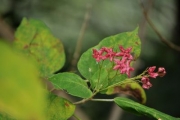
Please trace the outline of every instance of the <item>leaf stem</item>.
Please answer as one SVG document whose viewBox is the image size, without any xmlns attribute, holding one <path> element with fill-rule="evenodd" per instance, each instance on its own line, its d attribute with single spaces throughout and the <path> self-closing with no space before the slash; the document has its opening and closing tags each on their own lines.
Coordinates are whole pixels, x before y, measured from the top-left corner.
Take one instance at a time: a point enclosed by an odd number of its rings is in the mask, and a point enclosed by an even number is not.
<svg viewBox="0 0 180 120">
<path fill-rule="evenodd" d="M 99 89 L 100 78 L 101 76 L 101 72 L 103 65 L 104 59 L 101 63 L 101 66 L 99 63 L 99 68 L 100 70 L 99 71 L 98 80 L 94 90 L 96 91 L 99 91 L 100 87 Z M 96 89 L 97 89 L 98 90 L 96 90 Z M 94 91 L 93 90 L 93 92 L 94 92 Z"/>
<path fill-rule="evenodd" d="M 106 102 L 113 102 L 115 100 L 113 99 L 91 99 L 91 101 L 95 101 Z"/>
<path fill-rule="evenodd" d="M 86 99 L 82 99 L 82 100 L 74 103 L 72 104 L 76 104 L 75 105 L 84 103 L 92 99 L 99 91 L 95 91 L 91 97 Z"/>
</svg>

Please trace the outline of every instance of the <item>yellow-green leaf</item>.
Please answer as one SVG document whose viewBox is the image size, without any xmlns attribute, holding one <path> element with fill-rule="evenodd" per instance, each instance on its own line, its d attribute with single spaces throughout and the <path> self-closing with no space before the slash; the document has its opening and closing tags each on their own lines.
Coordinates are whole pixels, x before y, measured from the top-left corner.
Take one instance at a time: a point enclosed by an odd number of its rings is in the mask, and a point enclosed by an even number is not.
<svg viewBox="0 0 180 120">
<path fill-rule="evenodd" d="M 65 99 L 52 94 L 49 97 L 49 102 L 47 113 L 48 120 L 66 120 L 72 116 L 75 110 L 75 105 L 70 102 L 69 101 Z"/>
<path fill-rule="evenodd" d="M 39 120 L 45 120 L 44 113 L 44 107 L 46 104 L 45 98 L 46 98 L 44 89 L 42 87 L 41 82 L 39 78 L 39 74 L 38 70 L 31 61 L 22 56 L 21 55 L 14 52 L 16 50 L 11 50 L 9 46 L 4 43 L 0 41 L 0 57 L 1 55 L 0 64 L 0 112 L 3 113 L 7 114 L 15 118 L 19 119 L 30 120 L 34 119 Z"/>
<path fill-rule="evenodd" d="M 65 61 L 65 57 L 63 45 L 62 45 L 61 41 L 53 36 L 50 31 L 44 23 L 38 20 L 31 19 L 27 20 L 28 19 L 24 18 L 21 23 L 16 32 L 15 33 L 15 40 L 14 45 L 25 54 L 26 54 L 27 57 L 32 57 L 39 63 L 41 75 L 42 76 L 44 77 L 49 75 L 55 72 L 61 68 L 63 67 Z"/>
<path fill-rule="evenodd" d="M 119 93 L 121 93 L 129 95 L 135 98 L 140 101 L 140 102 L 144 104 L 146 101 L 146 95 L 144 90 L 137 82 L 130 80 L 126 80 L 120 83 L 118 84 L 120 85 L 110 86 L 105 90 L 100 93 L 104 93 L 108 95 Z"/>
</svg>

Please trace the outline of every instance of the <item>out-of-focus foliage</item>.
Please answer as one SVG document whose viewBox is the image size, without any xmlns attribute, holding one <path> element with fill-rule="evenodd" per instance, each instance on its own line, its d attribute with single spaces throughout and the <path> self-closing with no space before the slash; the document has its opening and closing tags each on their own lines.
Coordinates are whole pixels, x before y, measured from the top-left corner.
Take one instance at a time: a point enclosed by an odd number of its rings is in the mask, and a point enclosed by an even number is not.
<svg viewBox="0 0 180 120">
<path fill-rule="evenodd" d="M 44 106 L 46 106 L 46 100 L 45 91 L 42 87 L 41 82 L 39 78 L 39 74 L 38 70 L 30 60 L 28 60 L 23 56 L 18 53 L 14 52 L 13 51 L 10 47 L 1 41 L 0 44 L 0 57 L 1 55 L 0 64 L 0 109 L 1 113 L 7 114 L 12 116 L 18 119 L 24 119 L 28 120 L 33 119 L 45 119 L 45 113 Z M 4 115 L 0 117 L 4 117 Z"/>
</svg>

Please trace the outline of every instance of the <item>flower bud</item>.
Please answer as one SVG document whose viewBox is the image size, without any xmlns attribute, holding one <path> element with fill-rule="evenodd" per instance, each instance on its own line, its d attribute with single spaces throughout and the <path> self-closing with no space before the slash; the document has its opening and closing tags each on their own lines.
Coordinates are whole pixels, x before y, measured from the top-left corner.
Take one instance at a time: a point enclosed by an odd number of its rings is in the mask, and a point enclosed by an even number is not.
<svg viewBox="0 0 180 120">
<path fill-rule="evenodd" d="M 158 70 L 158 75 L 159 77 L 163 77 L 166 73 L 165 68 L 161 67 L 159 67 Z"/>
</svg>

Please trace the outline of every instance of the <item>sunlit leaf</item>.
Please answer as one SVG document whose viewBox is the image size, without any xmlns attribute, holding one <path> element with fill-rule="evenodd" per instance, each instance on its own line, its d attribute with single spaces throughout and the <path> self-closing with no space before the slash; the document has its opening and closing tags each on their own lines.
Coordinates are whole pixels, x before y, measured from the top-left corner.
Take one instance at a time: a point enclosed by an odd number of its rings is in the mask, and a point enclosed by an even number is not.
<svg viewBox="0 0 180 120">
<path fill-rule="evenodd" d="M 175 118 L 171 116 L 166 114 L 154 109 L 143 105 L 127 98 L 119 97 L 118 97 L 114 99 L 115 103 L 120 107 L 125 110 L 129 112 L 131 112 L 138 115 L 144 115 L 149 117 L 154 118 L 158 120 L 179 120 L 180 118 Z"/>
<path fill-rule="evenodd" d="M 53 84 L 56 89 L 62 89 L 66 90 L 69 94 L 79 97 L 84 98 L 88 98 L 92 96 L 92 92 L 91 91 L 88 87 L 86 82 L 79 76 L 73 73 L 72 73 L 64 72 L 66 73 L 62 73 L 56 74 L 54 75 L 49 78 L 50 82 Z"/>
<path fill-rule="evenodd" d="M 32 57 L 39 63 L 41 74 L 41 76 L 47 76 L 55 72 L 61 68 L 64 64 L 65 60 L 65 56 L 63 46 L 59 39 L 55 38 L 51 33 L 50 31 L 44 23 L 38 20 L 31 19 L 27 20 L 28 19 L 24 18 L 21 23 L 16 32 L 15 33 L 15 40 L 14 45 L 25 54 L 26 54 L 27 57 Z"/>
<path fill-rule="evenodd" d="M 75 105 L 72 104 L 72 103 L 65 99 L 51 94 L 49 97 L 49 104 L 47 110 L 47 114 L 48 120 L 66 120 L 72 116 L 75 110 Z"/>
<path fill-rule="evenodd" d="M 28 60 L 19 54 L 15 53 L 11 50 L 9 46 L 8 46 L 4 43 L 0 42 L 0 57 L 1 55 L 0 64 L 0 112 L 5 113 L 15 118 L 28 120 L 37 119 L 45 120 L 44 115 L 44 106 L 46 105 L 45 96 L 45 91 L 43 90 L 39 76 L 38 70 L 30 60 Z"/>
<path fill-rule="evenodd" d="M 118 85 L 114 86 L 111 87 L 111 86 L 107 89 L 101 92 L 102 93 L 104 93 L 108 95 L 119 93 L 121 93 L 129 95 L 137 99 L 142 103 L 144 104 L 146 101 L 146 95 L 144 90 L 137 82 L 130 80 L 126 80 L 124 81 Z"/>
<path fill-rule="evenodd" d="M 137 27 L 134 31 L 130 32 L 126 32 L 122 33 L 112 36 L 108 37 L 104 39 L 96 46 L 87 50 L 86 52 L 82 54 L 78 63 L 78 68 L 80 72 L 85 78 L 89 80 L 93 89 L 97 88 L 97 86 L 101 86 L 102 87 L 97 89 L 103 89 L 109 86 L 117 83 L 127 78 L 127 75 L 125 74 L 117 74 L 117 72 L 116 71 L 112 69 L 114 64 L 108 60 L 105 60 L 98 63 L 96 61 L 92 56 L 93 52 L 92 49 L 100 49 L 103 47 L 113 48 L 113 50 L 117 52 L 120 51 L 119 48 L 120 44 L 121 45 L 125 48 L 133 47 L 132 48 L 131 53 L 136 60 L 140 54 L 141 48 L 141 44 L 140 40 L 138 36 L 138 29 Z M 103 72 L 102 76 L 101 75 L 102 74 L 96 75 L 97 74 L 101 72 L 99 71 L 105 71 L 107 72 Z M 104 79 L 105 78 L 108 80 L 98 79 L 103 77 Z M 94 77 L 95 75 L 96 77 L 96 78 Z"/>
</svg>

